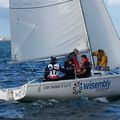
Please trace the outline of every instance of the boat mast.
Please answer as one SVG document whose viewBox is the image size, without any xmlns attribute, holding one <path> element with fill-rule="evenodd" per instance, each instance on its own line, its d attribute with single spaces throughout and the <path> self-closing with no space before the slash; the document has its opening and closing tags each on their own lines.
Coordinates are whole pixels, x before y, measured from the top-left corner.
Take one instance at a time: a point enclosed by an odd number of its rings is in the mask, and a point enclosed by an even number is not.
<svg viewBox="0 0 120 120">
<path fill-rule="evenodd" d="M 81 0 L 79 0 L 80 2 L 80 4 L 83 16 L 85 26 L 87 35 L 88 45 L 88 46 L 90 50 L 89 55 L 90 53 L 90 58 L 93 66 L 95 67 L 95 61 L 92 54 L 92 49 L 90 41 L 89 33 L 87 27 L 86 21 L 83 9 Z"/>
</svg>

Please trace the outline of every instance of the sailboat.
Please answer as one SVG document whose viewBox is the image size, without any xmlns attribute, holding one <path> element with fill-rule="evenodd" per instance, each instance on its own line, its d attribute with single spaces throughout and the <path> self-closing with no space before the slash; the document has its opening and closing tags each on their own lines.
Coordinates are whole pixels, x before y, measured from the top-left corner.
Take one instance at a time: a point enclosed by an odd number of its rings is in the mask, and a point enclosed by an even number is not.
<svg viewBox="0 0 120 120">
<path fill-rule="evenodd" d="M 120 47 L 120 41 L 117 34 L 115 29 L 109 16 L 103 1 L 101 0 L 40 0 L 10 0 L 10 22 L 11 34 L 12 56 L 13 61 L 21 62 L 33 60 L 45 60 L 49 57 L 54 56 L 58 57 L 63 56 L 71 52 L 76 48 L 80 51 L 90 50 L 90 54 L 95 50 L 101 48 L 105 50 L 109 59 L 109 66 L 112 68 L 120 66 L 120 54 L 118 54 Z M 0 89 L 0 99 L 9 100 L 16 100 L 29 101 L 47 99 L 69 99 L 83 97 L 95 98 L 98 97 L 106 97 L 118 95 L 120 94 L 120 86 L 119 88 L 120 80 L 120 74 L 106 75 L 94 75 L 94 73 L 92 77 L 86 78 L 77 78 L 69 80 L 64 80 L 49 82 L 41 82 L 36 83 L 30 82 L 21 86 L 13 88 L 5 89 Z"/>
</svg>

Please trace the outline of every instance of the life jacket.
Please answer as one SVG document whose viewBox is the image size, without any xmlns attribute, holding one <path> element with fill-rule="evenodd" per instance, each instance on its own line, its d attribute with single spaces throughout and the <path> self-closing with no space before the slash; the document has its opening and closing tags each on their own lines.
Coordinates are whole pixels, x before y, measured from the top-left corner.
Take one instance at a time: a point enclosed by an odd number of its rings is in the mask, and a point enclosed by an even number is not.
<svg viewBox="0 0 120 120">
<path fill-rule="evenodd" d="M 84 69 L 86 69 L 86 72 L 84 74 L 80 74 L 80 76 L 78 73 L 78 78 L 85 78 L 91 76 L 91 63 L 87 60 L 89 59 L 86 58 L 82 59 L 81 71 Z"/>
<path fill-rule="evenodd" d="M 59 78 L 58 72 L 60 67 L 59 64 L 56 64 L 52 65 L 54 64 L 49 64 L 48 66 L 49 72 L 50 70 L 49 77 L 49 78 L 54 80 L 58 78 Z"/>
<path fill-rule="evenodd" d="M 98 51 L 94 51 L 96 52 L 93 52 L 93 56 L 94 54 L 97 58 L 97 65 L 99 65 L 103 67 L 107 67 L 108 59 L 104 51 L 103 50 L 103 55 L 101 55 Z"/>
<path fill-rule="evenodd" d="M 76 72 L 80 72 L 80 65 L 76 57 L 73 57 L 73 61 L 75 66 Z"/>
<path fill-rule="evenodd" d="M 77 59 L 77 55 L 73 52 L 71 53 L 67 56 L 67 61 L 72 60 L 75 66 L 75 68 L 76 72 L 80 72 L 80 65 Z"/>
</svg>

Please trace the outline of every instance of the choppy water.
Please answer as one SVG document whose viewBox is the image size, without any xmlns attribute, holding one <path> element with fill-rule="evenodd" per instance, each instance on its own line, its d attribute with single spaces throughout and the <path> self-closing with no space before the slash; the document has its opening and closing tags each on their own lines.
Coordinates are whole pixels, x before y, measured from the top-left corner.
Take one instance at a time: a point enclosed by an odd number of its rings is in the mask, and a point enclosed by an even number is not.
<svg viewBox="0 0 120 120">
<path fill-rule="evenodd" d="M 114 102 L 99 102 L 94 100 L 82 99 L 76 99 L 78 100 L 62 101 L 51 100 L 45 101 L 37 101 L 30 103 L 23 103 L 16 101 L 10 102 L 0 101 L 0 120 L 120 120 L 120 101 Z M 24 84 L 25 83 L 33 79 L 34 78 L 42 77 L 43 76 L 43 72 L 42 71 L 44 68 L 46 64 L 45 62 L 32 62 L 28 64 L 29 63 L 13 64 L 9 64 L 11 54 L 10 51 L 10 42 L 0 42 L 0 87 L 3 88 L 9 87 L 13 87 Z"/>
</svg>

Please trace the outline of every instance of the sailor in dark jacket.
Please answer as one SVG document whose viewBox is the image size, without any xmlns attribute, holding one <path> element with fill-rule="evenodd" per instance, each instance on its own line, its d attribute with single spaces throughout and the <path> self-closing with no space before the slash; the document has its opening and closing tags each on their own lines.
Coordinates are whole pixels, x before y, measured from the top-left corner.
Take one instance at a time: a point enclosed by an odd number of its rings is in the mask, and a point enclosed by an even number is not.
<svg viewBox="0 0 120 120">
<path fill-rule="evenodd" d="M 59 80 L 59 72 L 58 74 L 59 71 L 63 72 L 65 70 L 57 63 L 57 59 L 55 57 L 51 57 L 51 61 L 49 65 L 47 65 L 46 69 L 45 67 L 45 71 L 44 75 L 45 81 L 52 81 Z"/>
<path fill-rule="evenodd" d="M 64 72 L 65 74 L 64 79 L 74 79 L 75 77 L 75 66 L 72 61 L 73 60 L 68 60 L 70 61 L 65 61 L 64 66 Z"/>
</svg>

